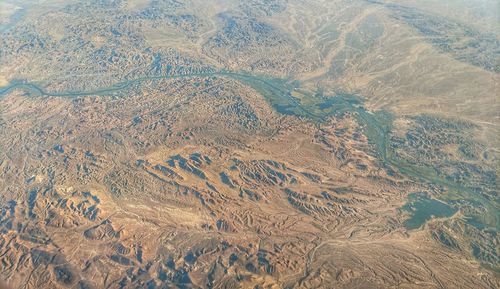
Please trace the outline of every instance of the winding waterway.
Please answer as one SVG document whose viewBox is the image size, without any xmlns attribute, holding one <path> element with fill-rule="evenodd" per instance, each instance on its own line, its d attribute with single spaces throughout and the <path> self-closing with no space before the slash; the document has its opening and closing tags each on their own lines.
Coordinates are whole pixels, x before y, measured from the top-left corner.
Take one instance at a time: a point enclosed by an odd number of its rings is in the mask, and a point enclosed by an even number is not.
<svg viewBox="0 0 500 289">
<path fill-rule="evenodd" d="M 486 208 L 489 213 L 485 216 L 470 216 L 471 223 L 477 227 L 489 227 L 498 231 L 500 216 L 497 204 L 493 204 L 482 195 L 474 192 L 469 188 L 443 178 L 431 167 L 417 166 L 395 156 L 388 144 L 393 118 L 389 113 L 383 111 L 371 112 L 365 109 L 361 98 L 347 94 L 342 94 L 331 97 L 325 97 L 302 92 L 302 94 L 310 100 L 306 106 L 302 102 L 291 95 L 297 88 L 296 82 L 279 79 L 253 75 L 245 73 L 225 71 L 218 72 L 199 73 L 170 76 L 148 76 L 120 82 L 108 87 L 86 91 L 73 91 L 51 92 L 36 84 L 19 81 L 10 84 L 0 90 L 0 97 L 4 96 L 11 91 L 18 89 L 33 93 L 38 96 L 65 97 L 71 98 L 96 95 L 105 95 L 124 90 L 146 81 L 168 79 L 218 76 L 231 78 L 250 86 L 260 93 L 278 112 L 308 119 L 320 123 L 332 116 L 339 115 L 345 112 L 353 112 L 369 140 L 374 147 L 380 160 L 387 166 L 396 169 L 401 173 L 415 180 L 448 188 L 447 193 L 439 197 L 445 204 L 451 200 L 468 200 L 479 203 Z M 423 207 L 418 204 L 435 204 L 430 201 L 420 201 L 410 211 L 408 206 L 401 208 L 410 212 L 412 216 L 406 223 L 408 229 L 415 229 L 420 227 L 432 216 L 449 216 L 449 214 L 442 215 L 443 206 L 437 206 Z"/>
</svg>

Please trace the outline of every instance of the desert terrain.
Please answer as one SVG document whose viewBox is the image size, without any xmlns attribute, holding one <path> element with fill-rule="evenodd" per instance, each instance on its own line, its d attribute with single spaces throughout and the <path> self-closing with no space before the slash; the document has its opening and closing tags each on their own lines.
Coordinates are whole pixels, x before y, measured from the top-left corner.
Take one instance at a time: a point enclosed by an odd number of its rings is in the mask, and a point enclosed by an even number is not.
<svg viewBox="0 0 500 289">
<path fill-rule="evenodd" d="M 500 53 L 499 3 L 494 0 L 453 1 L 269 0 L 88 0 L 4 1 L 0 5 L 0 279 L 10 288 L 500 288 L 500 203 L 499 199 Z"/>
</svg>

